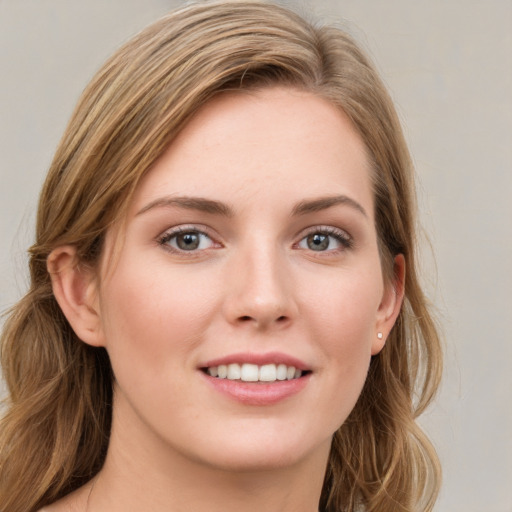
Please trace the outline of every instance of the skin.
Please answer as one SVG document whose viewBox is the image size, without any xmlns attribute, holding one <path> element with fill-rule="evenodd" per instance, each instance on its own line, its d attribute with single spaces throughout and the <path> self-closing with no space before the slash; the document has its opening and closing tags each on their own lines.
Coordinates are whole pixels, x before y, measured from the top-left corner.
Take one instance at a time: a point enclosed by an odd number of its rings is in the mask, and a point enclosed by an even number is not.
<svg viewBox="0 0 512 512">
<path fill-rule="evenodd" d="M 111 440 L 105 466 L 93 482 L 45 510 L 49 511 L 235 511 L 316 512 L 332 436 L 352 410 L 364 384 L 371 356 L 380 351 L 402 305 L 403 257 L 395 258 L 397 283 L 385 283 L 379 257 L 369 166 L 363 143 L 344 113 L 324 100 L 306 92 L 285 88 L 270 88 L 257 91 L 221 95 L 199 111 L 140 184 L 122 228 L 115 225 L 108 234 L 104 253 L 97 272 L 76 265 L 74 247 L 59 247 L 48 259 L 55 295 L 73 328 L 84 342 L 107 348 L 116 378 Z M 206 361 L 236 353 L 265 353 L 277 351 L 301 359 L 310 371 L 306 385 L 298 393 L 270 405 L 248 405 L 223 394 L 209 384 L 199 367 Z M 196 250 L 179 250 L 174 229 L 199 230 L 201 244 Z M 197 208 L 197 203 L 176 204 L 176 197 L 201 198 L 223 204 L 216 212 Z M 112 265 L 112 247 L 122 234 L 122 249 Z M 310 240 L 315 232 L 328 244 L 320 250 Z M 339 198 L 332 205 L 318 198 Z"/>
</svg>

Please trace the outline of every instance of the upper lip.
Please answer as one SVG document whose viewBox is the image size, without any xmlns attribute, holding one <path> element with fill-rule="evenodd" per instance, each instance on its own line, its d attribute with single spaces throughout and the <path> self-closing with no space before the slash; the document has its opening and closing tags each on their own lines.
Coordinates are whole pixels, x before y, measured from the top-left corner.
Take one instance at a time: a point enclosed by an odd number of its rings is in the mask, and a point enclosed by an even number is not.
<svg viewBox="0 0 512 512">
<path fill-rule="evenodd" d="M 265 353 L 235 353 L 222 357 L 206 361 L 198 366 L 201 368 L 205 368 L 236 363 L 241 364 L 248 363 L 260 366 L 268 364 L 284 364 L 287 366 L 292 366 L 299 370 L 306 371 L 310 369 L 306 363 L 295 357 L 284 353 L 276 352 L 269 352 Z"/>
</svg>

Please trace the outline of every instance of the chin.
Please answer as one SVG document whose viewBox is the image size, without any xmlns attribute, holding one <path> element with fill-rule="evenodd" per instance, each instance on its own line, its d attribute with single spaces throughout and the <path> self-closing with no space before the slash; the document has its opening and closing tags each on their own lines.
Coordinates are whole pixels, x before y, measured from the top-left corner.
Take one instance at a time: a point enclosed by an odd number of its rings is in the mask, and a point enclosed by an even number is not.
<svg viewBox="0 0 512 512">
<path fill-rule="evenodd" d="M 303 436 L 293 437 L 290 432 L 282 429 L 275 436 L 270 432 L 264 432 L 260 429 L 259 434 L 249 431 L 242 435 L 230 436 L 223 442 L 219 441 L 204 447 L 200 457 L 203 464 L 225 471 L 247 473 L 252 472 L 277 470 L 296 466 L 318 454 L 326 461 L 329 453 L 332 437 L 330 436 L 317 441 Z"/>
</svg>

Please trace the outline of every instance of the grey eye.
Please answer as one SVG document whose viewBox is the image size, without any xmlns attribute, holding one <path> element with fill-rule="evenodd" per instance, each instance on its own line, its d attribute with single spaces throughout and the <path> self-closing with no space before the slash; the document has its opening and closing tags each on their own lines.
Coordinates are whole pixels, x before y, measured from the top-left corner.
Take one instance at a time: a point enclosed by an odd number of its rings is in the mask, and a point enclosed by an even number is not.
<svg viewBox="0 0 512 512">
<path fill-rule="evenodd" d="M 198 248 L 200 244 L 201 238 L 199 233 L 191 232 L 183 233 L 175 236 L 176 244 L 179 249 L 187 251 L 194 250 Z"/>
<path fill-rule="evenodd" d="M 306 236 L 306 241 L 308 249 L 315 251 L 323 251 L 329 248 L 330 242 L 330 236 L 326 234 L 318 233 L 314 233 Z"/>
<path fill-rule="evenodd" d="M 169 247 L 169 248 L 177 251 L 186 252 L 198 251 L 210 248 L 215 245 L 213 240 L 206 234 L 200 231 L 194 230 L 180 230 L 180 231 L 170 232 L 166 234 L 161 238 L 160 243 Z"/>
<path fill-rule="evenodd" d="M 327 228 L 314 231 L 312 231 L 301 239 L 298 245 L 299 248 L 317 252 L 328 252 L 351 248 L 352 244 L 350 237 L 342 230 L 331 228 Z"/>
</svg>

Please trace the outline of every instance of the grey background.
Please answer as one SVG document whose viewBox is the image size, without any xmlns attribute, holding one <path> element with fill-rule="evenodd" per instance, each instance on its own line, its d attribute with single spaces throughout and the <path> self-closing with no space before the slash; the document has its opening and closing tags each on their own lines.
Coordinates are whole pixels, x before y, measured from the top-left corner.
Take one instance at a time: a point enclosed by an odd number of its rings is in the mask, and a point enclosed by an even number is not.
<svg viewBox="0 0 512 512">
<path fill-rule="evenodd" d="M 421 218 L 436 258 L 426 242 L 423 251 L 426 288 L 439 313 L 446 340 L 446 372 L 439 399 L 421 420 L 439 450 L 444 468 L 444 484 L 437 512 L 512 512 L 512 272 L 512 20 L 512 0 L 431 0 L 425 3 L 411 0 L 313 0 L 287 3 L 324 20 L 341 22 L 373 56 L 395 99 L 416 164 Z M 46 169 L 79 94 L 100 64 L 117 46 L 147 24 L 183 1 L 157 0 L 0 0 L 0 233 L 3 244 L 0 254 L 0 310 L 8 308 L 25 292 L 27 282 L 25 250 L 31 243 L 37 197 Z"/>
</svg>

